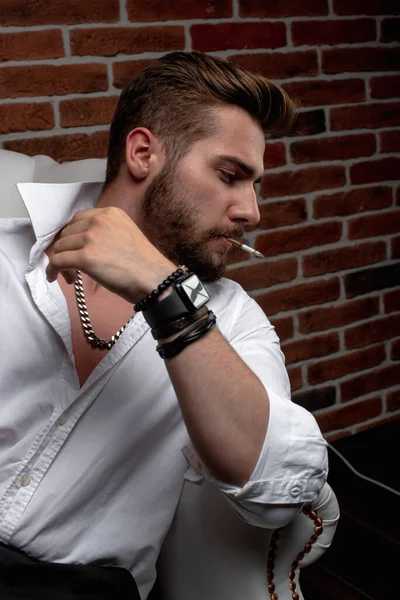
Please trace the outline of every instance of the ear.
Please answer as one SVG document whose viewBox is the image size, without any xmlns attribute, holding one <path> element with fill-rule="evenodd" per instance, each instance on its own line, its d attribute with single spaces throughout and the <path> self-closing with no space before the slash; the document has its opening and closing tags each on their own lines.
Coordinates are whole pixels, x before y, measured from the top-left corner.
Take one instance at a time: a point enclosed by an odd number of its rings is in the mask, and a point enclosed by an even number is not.
<svg viewBox="0 0 400 600">
<path fill-rule="evenodd" d="M 141 180 L 145 179 L 157 169 L 160 161 L 161 146 L 155 136 L 148 129 L 139 127 L 134 129 L 128 134 L 126 142 L 126 164 L 133 177 L 137 180 Z"/>
</svg>

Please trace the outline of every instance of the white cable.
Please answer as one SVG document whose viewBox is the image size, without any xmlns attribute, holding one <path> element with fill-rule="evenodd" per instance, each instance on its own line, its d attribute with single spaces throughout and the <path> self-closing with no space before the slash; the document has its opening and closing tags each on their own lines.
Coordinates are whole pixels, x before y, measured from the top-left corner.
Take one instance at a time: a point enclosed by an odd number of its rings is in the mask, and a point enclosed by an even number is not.
<svg viewBox="0 0 400 600">
<path fill-rule="evenodd" d="M 362 474 L 354 468 L 344 456 L 335 448 L 328 442 L 328 445 L 331 450 L 337 454 L 350 469 L 352 471 L 358 476 L 363 479 L 370 482 L 375 484 L 390 492 L 394 493 L 396 495 L 400 496 L 400 492 L 382 483 Z"/>
</svg>

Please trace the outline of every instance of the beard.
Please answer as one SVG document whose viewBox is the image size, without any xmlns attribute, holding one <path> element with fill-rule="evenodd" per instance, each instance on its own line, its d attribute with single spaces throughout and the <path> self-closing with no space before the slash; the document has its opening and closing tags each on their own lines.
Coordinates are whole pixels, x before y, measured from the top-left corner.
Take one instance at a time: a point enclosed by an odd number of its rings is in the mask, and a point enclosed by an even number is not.
<svg viewBox="0 0 400 600">
<path fill-rule="evenodd" d="M 204 282 L 211 283 L 221 278 L 225 272 L 229 248 L 223 248 L 219 251 L 209 251 L 209 241 L 221 236 L 234 237 L 242 234 L 242 228 L 236 225 L 230 229 L 217 227 L 204 231 L 199 231 L 197 225 L 200 220 L 201 214 L 197 206 L 201 205 L 201 198 L 195 196 L 193 192 L 185 189 L 185 185 L 177 173 L 177 169 L 168 161 L 161 171 L 154 179 L 146 190 L 143 198 L 141 220 L 143 232 L 162 254 L 177 265 L 184 265 Z"/>
</svg>

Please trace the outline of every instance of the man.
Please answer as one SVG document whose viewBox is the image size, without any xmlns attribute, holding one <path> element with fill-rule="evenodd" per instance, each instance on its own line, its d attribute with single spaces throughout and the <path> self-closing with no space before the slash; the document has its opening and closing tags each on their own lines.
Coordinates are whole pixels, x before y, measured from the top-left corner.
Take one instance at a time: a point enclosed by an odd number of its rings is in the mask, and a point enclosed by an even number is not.
<svg viewBox="0 0 400 600">
<path fill-rule="evenodd" d="M 243 519 L 262 527 L 278 527 L 290 521 L 305 502 L 313 500 L 323 485 L 327 475 L 326 446 L 312 415 L 290 402 L 289 384 L 277 335 L 259 307 L 237 284 L 222 278 L 232 239 L 241 236 L 245 227 L 257 225 L 259 214 L 254 184 L 262 178 L 265 136 L 286 129 L 294 115 L 287 94 L 267 80 L 234 67 L 224 61 L 195 53 L 172 53 L 153 63 L 123 91 L 111 127 L 105 187 L 95 183 L 58 185 L 24 184 L 18 186 L 31 220 L 5 221 L 1 234 L 1 270 L 2 376 L 0 412 L 0 538 L 4 552 L 18 551 L 6 560 L 37 559 L 36 570 L 45 566 L 48 586 L 56 586 L 62 565 L 89 565 L 113 577 L 121 566 L 133 575 L 142 599 L 147 597 L 155 578 L 155 562 L 178 501 L 184 477 L 195 470 L 216 484 Z M 65 598 L 84 598 L 88 566 L 79 572 L 78 582 Z M 13 581 L 9 598 L 17 598 L 19 582 Z M 34 598 L 44 597 L 39 587 Z"/>
</svg>

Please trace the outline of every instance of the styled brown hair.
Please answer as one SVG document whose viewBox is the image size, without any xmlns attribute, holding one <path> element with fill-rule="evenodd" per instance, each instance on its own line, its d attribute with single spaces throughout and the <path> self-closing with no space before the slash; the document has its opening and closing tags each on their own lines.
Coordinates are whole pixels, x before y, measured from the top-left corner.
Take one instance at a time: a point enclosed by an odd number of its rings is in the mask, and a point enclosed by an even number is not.
<svg viewBox="0 0 400 600">
<path fill-rule="evenodd" d="M 137 127 L 146 127 L 159 138 L 169 159 L 176 159 L 185 155 L 190 149 L 194 142 L 210 134 L 215 124 L 211 116 L 210 108 L 216 105 L 226 103 L 239 106 L 248 112 L 261 126 L 267 136 L 272 136 L 290 131 L 294 118 L 294 106 L 284 90 L 263 76 L 249 72 L 222 59 L 197 52 L 173 52 L 162 57 L 147 67 L 127 85 L 121 94 L 110 130 L 106 179 L 105 187 L 116 179 L 121 164 L 125 159 L 125 142 L 130 131 Z"/>
</svg>

